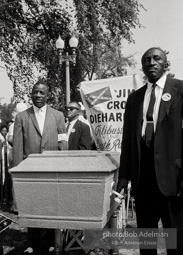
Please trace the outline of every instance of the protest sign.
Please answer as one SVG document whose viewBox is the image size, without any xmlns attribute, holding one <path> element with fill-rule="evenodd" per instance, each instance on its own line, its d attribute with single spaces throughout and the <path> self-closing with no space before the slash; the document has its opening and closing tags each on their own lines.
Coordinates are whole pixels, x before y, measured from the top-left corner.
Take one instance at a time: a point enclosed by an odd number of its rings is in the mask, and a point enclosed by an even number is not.
<svg viewBox="0 0 183 255">
<path fill-rule="evenodd" d="M 4 215 L 2 214 L 0 214 L 0 236 L 1 234 L 1 233 L 7 229 L 8 227 L 9 229 L 9 227 L 12 222 L 12 220 Z"/>
<path fill-rule="evenodd" d="M 98 151 L 110 151 L 121 152 L 121 146 L 123 127 L 124 115 L 126 103 L 128 97 L 130 93 L 144 85 L 141 77 L 137 75 L 132 76 L 125 76 L 121 77 L 89 81 L 82 82 L 80 87 L 80 91 L 84 106 L 85 106 L 88 120 L 91 126 L 92 131 L 93 135 Z"/>
<path fill-rule="evenodd" d="M 2 246 L 5 238 L 6 236 L 6 231 L 9 227 L 11 225 L 12 221 L 11 219 L 2 214 L 0 214 L 0 255 L 2 251 Z"/>
</svg>

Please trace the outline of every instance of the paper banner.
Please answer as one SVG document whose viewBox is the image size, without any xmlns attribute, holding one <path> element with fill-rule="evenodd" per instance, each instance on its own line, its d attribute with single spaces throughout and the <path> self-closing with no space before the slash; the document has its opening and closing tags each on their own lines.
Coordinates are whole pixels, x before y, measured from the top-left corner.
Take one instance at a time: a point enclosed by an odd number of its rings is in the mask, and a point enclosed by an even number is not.
<svg viewBox="0 0 183 255">
<path fill-rule="evenodd" d="M 141 77 L 137 75 L 132 76 L 126 76 L 114 78 L 105 79 L 90 81 L 86 81 L 81 83 L 80 90 L 81 96 L 86 110 L 87 118 L 90 123 L 93 135 L 98 151 L 110 151 L 121 152 L 121 145 L 123 128 L 123 124 L 125 108 L 128 95 L 138 88 L 144 85 Z"/>
</svg>

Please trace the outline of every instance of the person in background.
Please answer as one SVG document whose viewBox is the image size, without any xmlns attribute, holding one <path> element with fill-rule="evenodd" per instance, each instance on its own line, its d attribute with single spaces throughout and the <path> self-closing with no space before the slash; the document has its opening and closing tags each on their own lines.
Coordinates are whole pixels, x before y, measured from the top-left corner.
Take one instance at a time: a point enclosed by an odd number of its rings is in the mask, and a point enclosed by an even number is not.
<svg viewBox="0 0 183 255">
<path fill-rule="evenodd" d="M 14 123 L 14 120 L 10 120 L 9 122 L 8 120 L 7 126 L 9 131 L 10 126 Z"/>
<path fill-rule="evenodd" d="M 7 138 L 8 128 L 6 125 L 2 125 L 0 129 L 0 195 L 2 205 L 5 202 L 7 204 L 9 203 L 10 197 L 9 186 L 10 181 L 10 176 L 8 172 L 8 164 L 7 155 L 8 147 Z"/>
<path fill-rule="evenodd" d="M 13 145 L 13 136 L 14 124 L 15 118 L 17 114 L 18 113 L 24 111 L 28 108 L 30 107 L 30 105 L 26 103 L 17 103 L 16 108 L 13 114 L 14 116 L 14 120 L 13 118 L 12 123 L 9 127 L 9 130 L 7 136 L 8 142 L 12 147 Z"/>
<path fill-rule="evenodd" d="M 91 148 L 91 138 L 89 125 L 79 120 L 79 113 L 81 109 L 81 107 L 79 103 L 74 101 L 72 101 L 67 105 L 66 110 L 66 114 L 69 121 L 67 124 L 68 145 L 68 149 L 71 150 L 90 150 Z"/>
<path fill-rule="evenodd" d="M 72 101 L 67 105 L 66 110 L 66 118 L 68 119 L 66 128 L 68 137 L 68 150 L 91 150 L 91 139 L 90 128 L 88 122 L 87 124 L 82 120 L 79 118 L 81 110 L 81 106 L 78 102 L 74 101 Z M 72 242 L 73 237 L 71 233 L 70 235 L 70 230 L 66 230 L 65 234 L 65 238 L 66 246 L 71 242 Z M 79 235 L 79 239 L 82 240 L 83 236 L 83 232 Z M 78 231 L 78 230 L 73 230 L 71 231 L 75 233 L 76 236 Z"/>
<path fill-rule="evenodd" d="M 8 145 L 9 143 L 8 150 L 8 161 L 9 169 L 13 168 L 12 167 L 13 159 L 12 152 L 13 142 L 13 138 L 14 124 L 15 118 L 14 120 L 13 118 L 12 123 L 9 127 L 9 130 L 7 135 Z M 17 103 L 15 111 L 13 112 L 14 118 L 16 117 L 17 113 L 24 111 L 29 107 L 30 107 L 27 103 L 23 103 L 19 102 L 21 103 Z M 13 184 L 12 185 L 12 201 L 11 212 L 17 214 L 18 212 L 17 206 L 14 193 Z"/>
<path fill-rule="evenodd" d="M 8 131 L 8 127 L 6 125 L 2 125 L 0 131 L 0 140 L 3 142 L 6 140 Z"/>
<path fill-rule="evenodd" d="M 43 81 L 38 81 L 33 87 L 31 96 L 32 98 L 33 106 L 24 111 L 17 114 L 16 116 L 13 135 L 13 166 L 17 166 L 18 164 L 29 156 L 29 154 L 36 153 L 36 154 L 41 153 L 45 150 L 67 150 L 67 139 L 65 123 L 63 113 L 56 110 L 52 108 L 46 103 L 49 91 L 47 84 Z M 41 234 L 45 232 L 38 228 L 28 228 L 28 248 L 23 252 L 26 254 L 39 254 L 40 250 L 41 238 L 40 240 Z M 46 254 L 50 254 L 54 253 L 54 230 L 46 230 L 45 239 L 47 237 L 45 244 L 47 245 L 44 247 Z"/>
<path fill-rule="evenodd" d="M 124 121 L 119 173 L 119 179 L 116 191 L 120 192 L 127 184 L 131 180 L 132 190 L 132 194 L 135 199 L 137 222 L 137 227 L 145 229 L 158 229 L 158 223 L 161 218 L 163 228 L 175 228 L 177 231 L 177 249 L 167 249 L 167 254 L 183 255 L 183 168 L 182 164 L 183 160 L 183 136 L 182 132 L 183 114 L 183 81 L 171 78 L 165 74 L 169 66 L 166 54 L 161 48 L 154 47 L 147 50 L 142 57 L 142 69 L 148 80 L 146 85 L 129 95 L 126 106 Z M 140 255 L 157 255 L 157 246 L 153 245 L 149 250 L 147 246 L 140 245 Z M 149 241 L 154 241 L 153 238 Z"/>
</svg>

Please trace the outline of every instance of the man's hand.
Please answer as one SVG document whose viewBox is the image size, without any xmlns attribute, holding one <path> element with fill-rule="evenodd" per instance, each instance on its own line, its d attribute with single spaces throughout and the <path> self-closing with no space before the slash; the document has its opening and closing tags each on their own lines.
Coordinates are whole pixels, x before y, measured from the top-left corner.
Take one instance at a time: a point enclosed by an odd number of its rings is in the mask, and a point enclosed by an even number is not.
<svg viewBox="0 0 183 255">
<path fill-rule="evenodd" d="M 127 189 L 128 181 L 128 180 L 124 178 L 120 178 L 118 181 L 117 187 L 117 191 L 119 194 L 124 187 L 124 191 L 125 190 Z"/>
<path fill-rule="evenodd" d="M 68 142 L 66 141 L 60 141 L 59 140 L 58 145 L 59 150 L 68 150 Z"/>
</svg>

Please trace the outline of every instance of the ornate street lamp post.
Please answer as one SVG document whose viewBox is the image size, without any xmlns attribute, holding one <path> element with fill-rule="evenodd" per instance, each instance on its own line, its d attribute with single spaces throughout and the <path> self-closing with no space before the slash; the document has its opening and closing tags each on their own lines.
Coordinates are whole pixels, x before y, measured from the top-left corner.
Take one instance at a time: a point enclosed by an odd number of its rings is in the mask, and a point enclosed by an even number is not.
<svg viewBox="0 0 183 255">
<path fill-rule="evenodd" d="M 67 106 L 70 101 L 70 66 L 69 68 L 70 62 L 72 62 L 74 66 L 76 63 L 76 49 L 78 45 L 78 39 L 74 36 L 73 35 L 69 41 L 69 44 L 72 49 L 72 53 L 71 55 L 66 51 L 64 55 L 64 51 L 65 43 L 60 36 L 59 37 L 56 42 L 56 48 L 58 49 L 59 65 L 61 66 L 64 61 L 66 64 L 66 104 Z"/>
<path fill-rule="evenodd" d="M 64 52 L 65 43 L 59 35 L 59 37 L 56 42 L 56 47 L 58 50 L 59 65 L 61 66 L 64 61 L 66 64 L 66 105 L 68 105 L 70 101 L 70 62 L 72 62 L 74 66 L 76 63 L 76 49 L 78 45 L 78 41 L 76 37 L 72 36 L 70 40 L 69 39 L 69 44 L 72 49 L 72 54 L 68 55 L 70 54 L 66 51 Z M 56 255 L 62 254 L 61 253 L 62 249 L 63 237 L 63 233 L 59 230 L 61 229 L 56 229 L 55 232 L 55 243 L 56 243 L 55 247 L 55 251 Z"/>
</svg>

